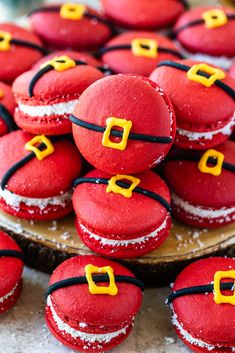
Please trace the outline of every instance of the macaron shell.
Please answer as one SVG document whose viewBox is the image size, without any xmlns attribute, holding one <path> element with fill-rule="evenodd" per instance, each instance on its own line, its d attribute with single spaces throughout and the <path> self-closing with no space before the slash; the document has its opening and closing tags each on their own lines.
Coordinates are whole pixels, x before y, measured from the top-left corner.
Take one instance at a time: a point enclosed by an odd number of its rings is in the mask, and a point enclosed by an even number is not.
<svg viewBox="0 0 235 353">
<path fill-rule="evenodd" d="M 230 72 L 231 78 L 232 76 L 235 80 L 235 64 L 231 67 Z"/>
<path fill-rule="evenodd" d="M 227 24 L 221 27 L 211 29 L 207 29 L 204 24 L 193 26 L 183 30 L 177 35 L 177 39 L 185 48 L 191 52 L 198 52 L 208 54 L 214 56 L 224 56 L 231 57 L 235 56 L 235 19 L 229 20 Z M 178 29 L 192 21 L 201 19 L 203 12 L 218 8 L 218 6 L 214 7 L 210 6 L 205 6 L 201 7 L 197 7 L 191 10 L 184 13 L 178 20 L 175 26 L 174 30 L 177 31 Z M 225 11 L 226 14 L 230 14 L 235 15 L 234 9 L 227 7 L 221 7 L 221 9 Z"/>
<path fill-rule="evenodd" d="M 66 323 L 71 326 L 80 330 L 79 323 L 83 322 L 97 327 L 104 326 L 109 330 L 110 327 L 122 325 L 125 321 L 129 323 L 136 314 L 140 307 L 142 300 L 142 293 L 140 289 L 134 285 L 123 283 L 117 283 L 118 293 L 115 297 L 106 294 L 102 295 L 94 295 L 90 294 L 87 284 L 79 285 L 74 285 L 67 288 L 60 289 L 51 294 L 52 302 L 54 303 L 56 312 L 62 320 L 66 319 Z M 84 267 L 88 264 L 92 264 L 99 267 L 108 266 L 112 267 L 115 275 L 124 275 L 134 277 L 131 272 L 121 265 L 99 257 L 93 256 L 79 256 L 70 259 L 64 262 L 54 271 L 50 280 L 50 285 L 54 283 L 67 278 L 85 275 Z"/>
<path fill-rule="evenodd" d="M 7 82 L 11 82 L 18 76 L 22 73 L 30 69 L 33 64 L 42 57 L 42 53 L 34 49 L 12 44 L 9 51 L 0 51 L 0 68 L 1 66 L 0 75 L 0 80 Z M 42 46 L 41 42 L 36 35 L 25 29 L 11 23 L 4 23 L 0 25 L 0 31 L 9 32 L 11 33 L 14 39 L 19 39 L 28 41 L 38 45 Z"/>
<path fill-rule="evenodd" d="M 163 92 L 159 90 L 159 87 L 147 79 L 139 76 L 125 75 L 118 75 L 114 76 L 110 76 L 98 81 L 92 85 L 81 95 L 80 100 L 73 113 L 78 119 L 104 127 L 106 126 L 106 119 L 110 117 L 116 117 L 122 119 L 131 120 L 133 124 L 130 132 L 158 136 L 165 136 L 174 138 L 175 132 L 175 121 L 174 114 L 169 99 Z M 132 140 L 128 140 L 126 149 L 123 151 L 103 146 L 102 141 L 103 134 L 83 128 L 73 124 L 73 133 L 76 144 L 78 148 L 85 158 L 94 166 L 99 169 L 111 174 L 128 174 L 137 173 L 155 165 L 166 155 L 172 144 L 163 144 Z"/>
<path fill-rule="evenodd" d="M 213 345 L 234 346 L 235 338 L 235 333 L 234 329 L 235 321 L 235 306 L 228 304 L 216 304 L 214 301 L 214 295 L 212 292 L 207 294 L 198 294 L 183 296 L 174 300 L 173 304 L 173 308 L 178 318 L 179 323 L 183 325 L 184 329 L 194 337 Z M 178 276 L 174 285 L 173 291 L 193 286 L 210 284 L 214 280 L 214 276 L 217 271 L 229 271 L 235 269 L 235 260 L 231 258 L 211 258 L 207 259 L 201 260 L 190 265 Z M 227 294 L 224 295 L 231 295 L 231 291 L 227 291 Z"/>
<path fill-rule="evenodd" d="M 44 43 L 52 48 L 59 49 L 64 49 L 69 48 L 75 50 L 80 50 L 96 48 L 106 42 L 111 37 L 111 30 L 107 25 L 95 20 L 84 17 L 80 20 L 70 20 L 61 18 L 60 13 L 58 8 L 58 12 L 44 12 L 44 11 L 31 14 L 30 19 L 33 30 L 37 33 Z M 89 14 L 94 14 L 103 17 L 94 10 L 88 7 Z"/>
<path fill-rule="evenodd" d="M 14 173 L 8 183 L 8 190 L 19 195 L 32 198 L 44 198 L 61 195 L 60 193 L 71 189 L 73 181 L 77 176 L 78 178 L 81 168 L 81 158 L 75 146 L 67 139 L 65 138 L 53 143 L 55 150 L 51 155 L 40 161 L 35 157 Z M 0 167 L 0 178 L 17 162 L 30 153 L 25 148 L 25 144 L 33 138 L 33 136 L 19 130 L 6 135 L 0 139 L 0 158 L 1 162 Z"/>
<path fill-rule="evenodd" d="M 223 207 L 234 207 L 235 203 L 235 193 L 230 191 L 234 190 L 235 180 L 235 173 L 223 168 L 221 176 L 216 176 L 206 173 L 202 173 L 198 168 L 198 163 L 194 161 L 168 161 L 165 165 L 165 175 L 174 192 L 181 198 L 195 205 L 199 205 L 219 209 Z M 225 161 L 234 165 L 235 165 L 235 143 L 231 141 L 226 141 L 225 143 L 215 148 L 215 150 L 223 153 L 225 157 Z"/>
<path fill-rule="evenodd" d="M 136 56 L 133 54 L 131 49 L 126 50 L 116 50 L 105 53 L 102 57 L 102 61 L 106 64 L 108 64 L 113 71 L 117 73 L 130 73 L 137 74 L 145 76 L 149 76 L 151 72 L 155 69 L 158 63 L 164 60 L 173 60 L 177 59 L 177 56 L 169 53 L 159 52 L 156 58 L 149 58 L 142 56 Z M 153 39 L 157 41 L 159 47 L 161 47 L 178 51 L 175 45 L 167 38 L 155 33 L 149 32 L 135 32 L 131 32 L 123 33 L 110 40 L 105 46 L 106 48 L 118 45 L 123 45 L 127 44 L 131 45 L 132 40 L 137 38 L 140 39 Z"/>
<path fill-rule="evenodd" d="M 184 10 L 184 7 L 180 1 L 170 0 L 161 0 L 161 2 L 153 0 L 138 0 L 138 2 L 134 0 L 102 0 L 102 4 L 106 15 L 114 21 L 119 24 L 128 27 L 138 29 L 153 29 L 158 28 L 165 27 L 169 25 L 175 21 Z"/>
<path fill-rule="evenodd" d="M 2 97 L 0 97 L 0 105 L 3 105 L 8 111 L 12 116 L 12 120 L 16 104 L 15 101 L 11 88 L 12 87 L 2 82 L 0 82 L 0 91 L 4 92 Z M 8 128 L 4 120 L 1 116 L 1 113 L 0 116 L 0 137 L 8 132 Z"/>
</svg>

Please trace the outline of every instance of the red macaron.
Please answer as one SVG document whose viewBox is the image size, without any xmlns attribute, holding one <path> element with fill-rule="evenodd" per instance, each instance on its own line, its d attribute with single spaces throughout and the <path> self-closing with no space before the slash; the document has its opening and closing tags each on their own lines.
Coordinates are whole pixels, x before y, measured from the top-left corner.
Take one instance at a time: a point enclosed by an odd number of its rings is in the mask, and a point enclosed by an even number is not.
<svg viewBox="0 0 235 353">
<path fill-rule="evenodd" d="M 92 256 L 76 256 L 62 263 L 52 274 L 47 292 L 46 321 L 51 332 L 60 342 L 74 350 L 78 350 L 82 352 L 103 352 L 111 349 L 125 340 L 131 331 L 134 324 L 134 319 L 142 303 L 142 297 L 143 283 L 135 278 L 133 274 L 123 266 L 119 264 L 100 257 Z"/>
<path fill-rule="evenodd" d="M 226 140 L 232 133 L 235 123 L 235 80 L 228 74 L 222 70 L 207 64 L 190 60 L 184 60 L 175 62 L 169 61 L 160 63 L 157 69 L 150 75 L 150 79 L 157 83 L 166 93 L 169 97 L 173 105 L 175 111 L 177 123 L 176 136 L 175 142 L 176 146 L 187 149 L 196 149 L 201 150 L 216 146 Z"/>
<path fill-rule="evenodd" d="M 230 353 L 234 352 L 235 342 L 235 300 L 234 291 L 235 269 L 235 258 L 212 257 L 195 262 L 184 269 L 178 276 L 173 287 L 173 290 L 167 302 L 172 304 L 173 314 L 172 322 L 175 328 L 177 334 L 186 345 L 195 353 Z"/>
<path fill-rule="evenodd" d="M 18 299 L 21 293 L 22 289 L 22 276 L 24 264 L 23 261 L 23 254 L 21 250 L 14 240 L 4 232 L 0 231 L 0 279 L 1 283 L 0 290 L 0 314 L 4 313 L 14 306 Z"/>
<path fill-rule="evenodd" d="M 184 13 L 178 20 L 174 29 L 174 35 L 182 47 L 186 50 L 186 54 L 193 58 L 195 53 L 195 59 L 197 59 L 208 62 L 222 67 L 226 69 L 230 66 L 235 56 L 235 10 L 231 8 L 218 6 L 214 7 L 210 6 L 203 6 L 194 8 Z"/>
<path fill-rule="evenodd" d="M 74 60 L 67 56 L 56 56 L 40 65 L 40 69 L 31 70 L 18 77 L 14 82 L 13 89 L 18 107 L 15 112 L 15 120 L 18 126 L 28 132 L 36 134 L 58 135 L 63 134 L 70 133 L 72 129 L 72 125 L 69 119 L 69 117 L 78 101 L 82 92 L 94 82 L 104 76 L 100 70 L 88 65 L 84 62 L 79 60 Z"/>
<path fill-rule="evenodd" d="M 172 205 L 173 213 L 178 219 L 193 226 L 205 228 L 222 226 L 231 223 L 235 221 L 235 194 L 234 190 L 235 180 L 235 142 L 229 141 L 205 152 L 195 153 L 182 151 L 171 155 L 165 165 L 165 174 L 173 193 L 172 196 Z"/>
<path fill-rule="evenodd" d="M 16 126 L 13 118 L 14 112 L 16 105 L 12 90 L 10 86 L 2 82 L 0 82 L 0 136 L 4 135 L 9 132 L 14 130 L 17 128 Z"/>
<path fill-rule="evenodd" d="M 44 136 L 34 136 L 19 130 L 10 133 L 4 136 L 0 140 L 0 177 L 1 181 L 0 196 L 0 208 L 10 214 L 20 218 L 40 220 L 48 220 L 62 217 L 72 211 L 71 192 L 74 179 L 78 177 L 81 169 L 81 161 L 80 156 L 75 146 L 66 138 L 53 138 L 49 139 Z"/>
<path fill-rule="evenodd" d="M 131 258 L 141 256 L 155 249 L 166 239 L 169 234 L 171 224 L 170 193 L 168 187 L 160 177 L 151 171 L 133 176 L 123 175 L 114 176 L 95 170 L 86 175 L 84 178 L 80 178 L 75 181 L 75 190 L 73 196 L 73 204 L 77 218 L 76 223 L 77 230 L 80 237 L 87 246 L 94 251 L 105 256 L 116 258 Z"/>
<path fill-rule="evenodd" d="M 14 79 L 22 73 L 30 69 L 35 62 L 39 60 L 42 56 L 47 54 L 47 50 L 43 48 L 41 42 L 36 35 L 29 31 L 14 24 L 10 23 L 4 23 L 0 25 L 0 80 L 2 81 L 11 83 Z"/>
<path fill-rule="evenodd" d="M 33 10 L 29 15 L 31 23 L 33 29 L 47 46 L 56 49 L 65 49 L 67 48 L 75 50 L 94 49 L 102 45 L 111 37 L 113 30 L 112 25 L 103 16 L 93 9 L 83 4 L 74 2 L 66 2 L 62 4 L 52 5 Z"/>
<path fill-rule="evenodd" d="M 235 79 L 235 64 L 231 67 L 230 71 L 230 75 Z"/>
<path fill-rule="evenodd" d="M 153 29 L 166 27 L 174 23 L 177 19 L 183 12 L 188 6 L 187 1 L 183 0 L 163 0 L 159 1 L 153 0 L 107 0 L 102 0 L 102 3 L 105 14 L 112 20 L 116 23 L 122 26 L 131 28 L 136 29 Z"/>
<path fill-rule="evenodd" d="M 165 156 L 168 152 L 174 139 L 175 133 L 175 116 L 169 99 L 157 85 L 143 76 L 125 75 L 120 74 L 107 77 L 100 80 L 90 86 L 81 96 L 79 100 L 79 104 L 75 107 L 73 114 L 70 118 L 73 123 L 73 135 L 78 148 L 85 158 L 94 166 L 98 169 L 111 174 L 130 174 L 143 171 L 158 164 Z"/>
<path fill-rule="evenodd" d="M 103 63 L 108 65 L 115 73 L 131 73 L 145 76 L 149 76 L 151 72 L 155 69 L 158 63 L 165 60 L 171 60 L 182 59 L 182 56 L 174 43 L 164 36 L 150 32 L 139 32 L 129 32 L 120 34 L 108 42 L 99 52 L 99 56 L 101 56 Z"/>
</svg>

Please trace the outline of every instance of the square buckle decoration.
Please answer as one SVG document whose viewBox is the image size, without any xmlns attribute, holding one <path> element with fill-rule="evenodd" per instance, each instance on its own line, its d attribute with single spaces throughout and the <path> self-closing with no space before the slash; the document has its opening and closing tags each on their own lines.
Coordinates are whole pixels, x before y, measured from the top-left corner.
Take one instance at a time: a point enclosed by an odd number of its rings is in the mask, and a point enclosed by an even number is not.
<svg viewBox="0 0 235 353">
<path fill-rule="evenodd" d="M 103 267 L 99 267 L 89 264 L 85 266 L 85 270 L 86 278 L 88 283 L 89 291 L 92 294 L 107 294 L 113 296 L 117 295 L 118 293 L 118 289 L 116 285 L 115 280 L 114 273 L 112 267 L 108 266 Z M 107 274 L 109 278 L 109 286 L 97 286 L 94 281 L 91 275 L 95 273 L 100 274 Z"/>
<path fill-rule="evenodd" d="M 206 28 L 211 29 L 221 27 L 227 24 L 228 20 L 228 18 L 226 14 L 223 10 L 219 9 L 211 9 L 213 10 L 206 11 L 202 13 L 202 17 L 205 22 L 205 24 Z"/>
<path fill-rule="evenodd" d="M 132 197 L 132 193 L 133 191 L 140 182 L 140 179 L 137 178 L 132 176 L 126 175 L 117 175 L 113 177 L 108 181 L 108 187 L 106 188 L 106 192 L 108 193 L 113 192 L 117 194 L 120 194 L 125 197 L 128 198 Z M 121 181 L 119 180 L 126 180 L 131 181 L 129 188 L 125 188 L 118 185 L 117 186 L 117 181 Z"/>
<path fill-rule="evenodd" d="M 223 163 L 224 159 L 224 155 L 220 152 L 213 149 L 209 149 L 203 154 L 198 164 L 198 168 L 202 173 L 206 173 L 211 174 L 215 176 L 220 176 L 222 172 Z M 210 157 L 218 159 L 217 160 L 217 162 L 215 166 L 211 167 L 210 168 L 207 164 Z"/>
<path fill-rule="evenodd" d="M 79 4 L 70 2 L 66 2 L 68 3 L 63 4 L 60 9 L 60 14 L 61 18 L 73 20 L 81 20 L 83 17 L 86 11 L 86 6 L 83 4 Z"/>
<path fill-rule="evenodd" d="M 216 304 L 228 304 L 235 305 L 235 270 L 230 270 L 232 271 L 219 271 L 215 273 L 214 278 L 214 300 Z M 222 279 L 234 279 L 234 286 L 233 290 L 234 294 L 231 296 L 226 296 L 221 293 L 220 284 Z"/>
<path fill-rule="evenodd" d="M 144 39 L 146 38 L 140 39 L 137 38 L 132 40 L 131 45 L 132 53 L 136 56 L 140 56 L 150 58 L 157 58 L 158 54 L 158 44 L 156 40 L 152 39 Z"/>
<path fill-rule="evenodd" d="M 54 152 L 54 147 L 51 142 L 46 136 L 42 135 L 40 136 L 36 136 L 25 144 L 25 149 L 29 151 L 31 151 L 35 153 L 37 159 L 41 161 L 42 160 Z M 47 147 L 43 151 L 39 150 L 39 148 L 34 145 L 41 144 L 42 143 Z"/>
<path fill-rule="evenodd" d="M 102 144 L 103 146 L 123 151 L 125 150 L 127 145 L 128 139 L 132 125 L 132 121 L 124 119 L 114 118 L 116 117 L 111 117 L 106 119 L 106 128 L 103 135 Z M 111 131 L 114 126 L 121 127 L 123 130 L 121 141 L 116 143 L 111 141 L 110 138 Z"/>
<path fill-rule="evenodd" d="M 200 83 L 206 87 L 211 87 L 216 81 L 217 80 L 221 80 L 225 78 L 226 76 L 224 72 L 221 69 L 215 68 L 203 63 L 199 64 L 197 64 L 192 66 L 188 71 L 187 74 L 187 78 L 192 81 L 194 81 Z M 208 78 L 200 74 L 199 71 L 203 72 L 211 76 Z"/>
<path fill-rule="evenodd" d="M 11 44 L 10 44 L 12 37 L 11 33 L 8 32 L 0 31 L 0 51 L 9 51 L 11 47 Z"/>
<path fill-rule="evenodd" d="M 56 56 L 52 59 L 47 61 L 40 66 L 40 70 L 41 69 L 49 65 L 53 66 L 53 68 L 57 71 L 63 71 L 76 66 L 76 62 L 67 56 L 62 56 L 60 57 Z"/>
</svg>

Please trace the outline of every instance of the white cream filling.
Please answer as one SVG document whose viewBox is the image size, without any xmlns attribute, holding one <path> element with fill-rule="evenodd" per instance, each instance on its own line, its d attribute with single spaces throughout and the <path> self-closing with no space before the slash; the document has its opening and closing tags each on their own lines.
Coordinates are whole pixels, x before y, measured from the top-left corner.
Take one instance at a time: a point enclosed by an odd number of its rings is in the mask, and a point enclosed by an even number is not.
<svg viewBox="0 0 235 353">
<path fill-rule="evenodd" d="M 177 328 L 184 339 L 191 344 L 203 348 L 207 349 L 208 351 L 212 351 L 216 349 L 217 348 L 223 348 L 223 346 L 221 345 L 214 346 L 194 337 L 186 331 L 180 323 L 179 323 L 177 315 L 173 310 L 172 324 Z M 235 347 L 227 347 L 232 350 L 230 351 L 233 352 L 235 348 Z"/>
<path fill-rule="evenodd" d="M 214 130 L 207 132 L 196 132 L 190 131 L 183 129 L 177 128 L 177 132 L 178 134 L 186 137 L 191 141 L 194 141 L 203 138 L 206 140 L 210 140 L 216 135 L 220 133 L 224 134 L 222 135 L 230 136 L 232 133 L 233 128 L 235 125 L 235 112 L 232 119 L 227 125 L 226 125 L 220 129 Z"/>
<path fill-rule="evenodd" d="M 232 217 L 232 221 L 234 219 L 235 221 L 235 207 L 228 208 L 224 207 L 216 210 L 211 208 L 207 208 L 200 206 L 197 205 L 195 206 L 187 201 L 181 198 L 173 192 L 172 197 L 172 204 L 182 209 L 188 213 L 196 217 L 203 218 L 215 219 L 220 218 L 226 219 L 228 217 Z"/>
<path fill-rule="evenodd" d="M 10 190 L 4 189 L 3 191 L 0 187 L 0 197 L 2 197 L 7 204 L 17 211 L 20 209 L 20 204 L 22 203 L 30 207 L 33 206 L 37 207 L 41 210 L 45 209 L 47 206 L 58 205 L 64 207 L 66 206 L 67 202 L 71 201 L 72 197 L 72 191 L 66 192 L 58 196 L 46 198 L 30 198 L 18 195 L 9 191 Z"/>
<path fill-rule="evenodd" d="M 12 290 L 2 297 L 0 297 L 0 303 L 4 303 L 4 301 L 6 301 L 9 297 L 13 296 L 18 286 L 19 282 L 18 282 Z"/>
<path fill-rule="evenodd" d="M 150 233 L 149 233 L 144 236 L 135 239 L 123 240 L 115 240 L 102 237 L 92 232 L 88 229 L 87 229 L 85 225 L 81 223 L 79 224 L 82 230 L 86 233 L 92 238 L 98 241 L 103 245 L 114 246 L 125 246 L 139 244 L 143 243 L 149 240 L 149 239 L 157 237 L 158 233 L 164 229 L 166 228 L 167 224 L 168 217 L 166 217 L 166 218 L 160 227 L 159 227 Z"/>
<path fill-rule="evenodd" d="M 96 342 L 101 343 L 108 343 L 113 339 L 117 337 L 122 334 L 124 334 L 125 335 L 130 325 L 128 325 L 118 331 L 105 334 L 92 334 L 80 331 L 75 329 L 71 327 L 60 319 L 60 318 L 57 314 L 53 306 L 50 296 L 48 296 L 47 303 L 47 304 L 50 309 L 52 313 L 53 319 L 57 326 L 59 330 L 68 334 L 74 338 L 75 339 L 80 339 L 86 342 L 92 343 Z"/>
<path fill-rule="evenodd" d="M 80 99 L 74 99 L 76 100 L 71 100 L 67 102 L 65 102 L 49 105 L 42 105 L 38 106 L 26 105 L 19 102 L 18 104 L 18 108 L 21 112 L 33 117 L 39 117 L 57 115 L 68 115 L 72 113 L 75 107 L 79 100 Z"/>
</svg>

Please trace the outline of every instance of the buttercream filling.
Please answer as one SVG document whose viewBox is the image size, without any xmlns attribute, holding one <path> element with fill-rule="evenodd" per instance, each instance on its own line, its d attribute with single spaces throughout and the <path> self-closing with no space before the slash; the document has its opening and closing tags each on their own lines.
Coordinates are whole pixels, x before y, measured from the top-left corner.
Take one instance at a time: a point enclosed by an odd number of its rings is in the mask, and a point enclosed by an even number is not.
<svg viewBox="0 0 235 353">
<path fill-rule="evenodd" d="M 191 215 L 199 218 L 214 219 L 222 218 L 226 220 L 227 217 L 230 217 L 235 220 L 235 207 L 231 207 L 229 208 L 223 207 L 219 209 L 214 209 L 197 205 L 194 205 L 183 199 L 174 193 L 172 195 L 172 201 L 173 205 L 182 209 L 186 212 Z"/>
<path fill-rule="evenodd" d="M 14 295 L 15 291 L 16 291 L 19 284 L 19 281 L 10 292 L 9 292 L 5 295 L 1 297 L 0 298 L 0 303 L 4 303 L 7 299 Z"/>
<path fill-rule="evenodd" d="M 179 323 L 177 315 L 173 309 L 173 314 L 172 321 L 173 325 L 177 328 L 184 339 L 191 344 L 208 350 L 208 351 L 212 351 L 218 348 L 230 348 L 232 353 L 235 349 L 235 347 L 225 347 L 222 345 L 216 345 L 209 344 L 202 340 L 198 339 L 194 337 L 188 332 L 184 329 L 182 324 Z"/>
<path fill-rule="evenodd" d="M 157 237 L 159 233 L 167 227 L 168 215 L 166 218 L 160 226 L 153 231 L 141 237 L 133 239 L 125 240 L 115 240 L 102 237 L 99 235 L 95 233 L 90 231 L 84 224 L 80 223 L 79 224 L 83 232 L 87 233 L 90 237 L 98 241 L 103 245 L 106 245 L 114 247 L 116 246 L 123 247 L 130 245 L 132 245 L 144 243 L 153 238 Z"/>
<path fill-rule="evenodd" d="M 47 198 L 30 198 L 18 195 L 9 191 L 10 190 L 4 189 L 4 190 L 0 188 L 0 197 L 3 198 L 5 202 L 15 210 L 18 211 L 20 208 L 20 204 L 22 203 L 30 207 L 37 207 L 41 210 L 45 209 L 48 206 L 60 206 L 64 207 L 68 204 L 67 203 L 71 201 L 72 197 L 72 191 L 66 192 L 58 196 L 51 197 Z"/>
<path fill-rule="evenodd" d="M 193 141 L 201 139 L 210 140 L 216 135 L 220 133 L 227 136 L 230 136 L 235 125 L 235 112 L 230 122 L 223 127 L 219 129 L 209 131 L 205 132 L 195 132 L 179 128 L 177 128 L 177 132 L 179 135 L 187 137 L 190 141 Z"/>
<path fill-rule="evenodd" d="M 85 332 L 80 331 L 71 327 L 62 320 L 60 318 L 57 314 L 53 306 L 50 295 L 49 297 L 48 295 L 47 304 L 51 311 L 53 319 L 57 326 L 60 331 L 64 332 L 69 335 L 75 339 L 80 339 L 83 341 L 91 343 L 97 342 L 100 343 L 108 343 L 113 339 L 119 336 L 119 335 L 126 334 L 128 329 L 133 323 L 133 321 L 128 325 L 121 329 L 117 331 L 104 334 L 93 334 Z"/>
<path fill-rule="evenodd" d="M 68 115 L 72 113 L 75 107 L 79 100 L 80 99 L 75 99 L 70 101 L 49 105 L 40 105 L 38 106 L 26 105 L 19 102 L 18 104 L 18 108 L 21 112 L 33 117 L 39 117 L 57 115 Z"/>
</svg>

